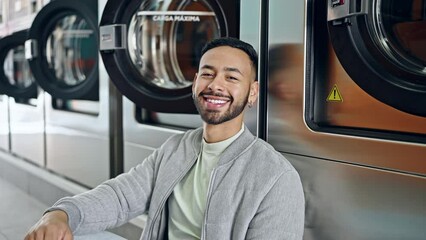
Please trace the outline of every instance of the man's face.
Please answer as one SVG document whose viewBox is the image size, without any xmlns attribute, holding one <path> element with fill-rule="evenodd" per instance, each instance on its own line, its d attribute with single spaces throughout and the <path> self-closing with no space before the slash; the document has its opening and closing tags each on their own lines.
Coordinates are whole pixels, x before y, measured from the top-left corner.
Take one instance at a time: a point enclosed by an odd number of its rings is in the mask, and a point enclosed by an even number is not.
<svg viewBox="0 0 426 240">
<path fill-rule="evenodd" d="M 254 103 L 257 97 L 258 87 L 258 83 L 254 81 L 255 77 L 255 73 L 250 60 L 247 54 L 241 50 L 226 46 L 221 46 L 210 50 L 205 53 L 201 59 L 198 72 L 195 77 L 193 87 L 194 102 L 204 122 L 215 125 L 220 124 L 235 119 L 242 120 L 243 115 L 242 113 L 248 101 Z"/>
</svg>

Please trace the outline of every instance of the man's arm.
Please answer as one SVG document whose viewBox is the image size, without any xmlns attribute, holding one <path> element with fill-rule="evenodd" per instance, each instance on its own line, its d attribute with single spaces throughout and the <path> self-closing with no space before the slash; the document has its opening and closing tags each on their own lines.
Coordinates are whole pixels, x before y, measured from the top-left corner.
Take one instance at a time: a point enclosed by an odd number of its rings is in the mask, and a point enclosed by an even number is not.
<svg viewBox="0 0 426 240">
<path fill-rule="evenodd" d="M 100 231 L 120 225 L 148 210 L 156 172 L 156 162 L 161 156 L 161 150 L 157 150 L 152 154 L 139 165 L 128 172 L 105 182 L 90 191 L 71 197 L 66 197 L 59 200 L 53 207 L 49 208 L 42 218 L 29 232 L 34 236 L 40 236 L 44 232 L 56 232 L 64 230 L 63 224 L 64 222 L 73 234 L 86 234 Z M 58 213 L 66 213 L 67 221 L 65 221 Z M 36 239 L 56 239 L 54 238 L 33 238 Z M 57 230 L 59 225 L 62 230 Z M 62 224 L 54 224 L 59 222 Z"/>
<path fill-rule="evenodd" d="M 304 228 L 304 221 L 305 203 L 303 190 L 299 176 L 296 171 L 292 170 L 283 173 L 277 180 L 265 197 L 261 203 L 256 213 L 249 226 L 247 233 L 246 239 L 266 239 L 270 240 L 279 239 L 286 239 L 297 240 L 302 239 Z"/>
</svg>

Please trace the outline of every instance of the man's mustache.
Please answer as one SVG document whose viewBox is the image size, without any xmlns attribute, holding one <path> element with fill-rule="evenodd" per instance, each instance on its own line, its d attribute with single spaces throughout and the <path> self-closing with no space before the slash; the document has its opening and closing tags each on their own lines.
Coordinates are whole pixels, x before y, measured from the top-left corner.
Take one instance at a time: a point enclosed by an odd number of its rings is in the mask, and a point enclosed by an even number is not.
<svg viewBox="0 0 426 240">
<path fill-rule="evenodd" d="M 212 91 L 202 91 L 204 92 L 200 92 L 199 97 L 205 97 L 203 96 L 208 95 L 218 97 L 228 98 L 232 101 L 233 101 L 233 97 L 228 95 L 225 95 L 221 93 Z"/>
</svg>

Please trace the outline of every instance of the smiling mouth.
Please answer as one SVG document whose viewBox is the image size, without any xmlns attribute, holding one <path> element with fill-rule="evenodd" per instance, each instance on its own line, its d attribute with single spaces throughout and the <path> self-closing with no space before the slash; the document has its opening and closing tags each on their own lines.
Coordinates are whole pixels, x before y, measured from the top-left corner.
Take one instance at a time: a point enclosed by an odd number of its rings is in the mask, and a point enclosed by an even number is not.
<svg viewBox="0 0 426 240">
<path fill-rule="evenodd" d="M 221 100 L 215 99 L 205 98 L 205 99 L 207 102 L 219 105 L 222 105 L 229 101 L 230 100 Z"/>
<path fill-rule="evenodd" d="M 231 98 L 226 96 L 214 94 L 200 94 L 208 108 L 218 108 L 222 107 L 232 100 L 231 99 Z"/>
</svg>

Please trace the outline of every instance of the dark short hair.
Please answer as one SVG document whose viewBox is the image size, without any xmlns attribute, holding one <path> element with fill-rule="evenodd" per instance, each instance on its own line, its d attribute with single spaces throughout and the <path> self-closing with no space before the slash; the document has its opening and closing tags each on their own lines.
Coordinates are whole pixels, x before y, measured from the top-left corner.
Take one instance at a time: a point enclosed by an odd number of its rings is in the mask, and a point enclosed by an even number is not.
<svg viewBox="0 0 426 240">
<path fill-rule="evenodd" d="M 253 46 L 239 39 L 228 37 L 222 37 L 224 38 L 220 38 L 214 39 L 206 44 L 203 48 L 201 52 L 201 57 L 208 51 L 214 48 L 220 47 L 222 46 L 226 46 L 239 49 L 246 53 L 251 61 L 253 67 L 255 71 L 255 78 L 257 81 L 258 61 L 258 57 L 257 53 L 253 47 Z"/>
</svg>

